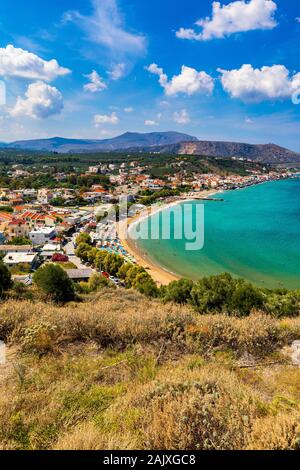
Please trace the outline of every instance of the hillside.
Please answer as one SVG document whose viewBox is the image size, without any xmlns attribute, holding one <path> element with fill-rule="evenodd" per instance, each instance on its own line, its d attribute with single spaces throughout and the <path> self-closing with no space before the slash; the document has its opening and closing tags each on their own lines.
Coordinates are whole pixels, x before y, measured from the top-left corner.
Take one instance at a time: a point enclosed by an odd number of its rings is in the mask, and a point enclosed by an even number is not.
<svg viewBox="0 0 300 470">
<path fill-rule="evenodd" d="M 300 162 L 300 154 L 291 151 L 282 147 L 272 144 L 258 145 L 254 145 L 242 143 L 226 142 L 218 142 L 200 141 L 202 142 L 184 144 L 183 143 L 179 151 L 180 154 L 191 154 L 198 154 L 208 156 L 219 156 L 221 155 L 225 157 L 241 157 L 249 159 L 253 161 L 264 163 L 281 163 Z"/>
<path fill-rule="evenodd" d="M 114 152 L 121 153 L 125 151 L 132 153 L 157 153 L 168 154 L 204 156 L 208 157 L 241 158 L 248 159 L 258 163 L 283 164 L 300 163 L 300 154 L 274 144 L 264 144 L 258 145 L 234 142 L 208 141 L 200 141 L 196 138 L 186 134 L 175 132 L 160 132 L 144 133 L 128 132 L 114 138 L 101 140 L 75 139 L 68 139 L 57 137 L 49 139 L 43 139 L 22 141 L 18 141 L 8 144 L 1 143 L 0 147 L 2 150 L 19 150 L 28 151 L 51 152 L 66 154 L 101 153 Z"/>
<path fill-rule="evenodd" d="M 1 144 L 2 147 L 26 150 L 53 151 L 61 153 L 79 152 L 77 153 L 88 152 L 93 152 L 97 151 L 102 152 L 113 151 L 121 149 L 126 149 L 132 147 L 139 147 L 146 146 L 148 147 L 164 145 L 176 144 L 183 141 L 197 141 L 196 137 L 176 132 L 163 132 L 143 133 L 145 134 L 128 132 L 120 136 L 114 138 L 101 140 L 67 139 L 56 137 L 49 139 L 43 139 L 22 141 L 18 141 L 8 144 Z"/>
<path fill-rule="evenodd" d="M 254 162 L 275 164 L 282 163 L 300 163 L 300 154 L 274 144 L 256 145 L 252 144 L 229 142 L 207 141 L 198 141 L 196 142 L 182 142 L 177 144 L 161 146 L 154 149 L 148 148 L 143 148 L 143 151 L 154 151 L 162 153 L 185 155 L 195 155 L 212 157 L 243 158 L 251 160 Z"/>
<path fill-rule="evenodd" d="M 300 449 L 300 369 L 292 365 L 288 344 L 299 338 L 300 324 L 299 319 L 276 319 L 257 313 L 243 319 L 220 315 L 196 315 L 186 308 L 149 300 L 132 291 L 113 292 L 106 290 L 82 303 L 58 307 L 43 302 L 17 301 L 10 300 L 0 304 L 0 336 L 8 345 L 8 363 L 0 368 L 0 445 L 2 449 L 108 449 L 206 449 Z"/>
</svg>

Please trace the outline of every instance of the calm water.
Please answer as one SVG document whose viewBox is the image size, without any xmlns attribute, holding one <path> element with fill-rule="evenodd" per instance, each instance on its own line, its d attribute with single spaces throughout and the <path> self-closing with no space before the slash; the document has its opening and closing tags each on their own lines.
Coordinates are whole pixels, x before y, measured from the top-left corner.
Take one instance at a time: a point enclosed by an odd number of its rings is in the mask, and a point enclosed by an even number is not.
<svg viewBox="0 0 300 470">
<path fill-rule="evenodd" d="M 220 197 L 224 197 L 225 202 L 216 202 L 210 201 L 204 202 L 196 201 L 191 204 L 205 204 L 205 245 L 201 251 L 185 251 L 186 240 L 161 240 L 140 240 L 138 244 L 142 251 L 152 260 L 174 273 L 194 279 L 207 275 L 217 274 L 227 271 L 236 276 L 243 277 L 261 286 L 274 287 L 284 286 L 291 289 L 300 288 L 300 179 L 290 179 L 255 186 L 241 190 L 224 192 Z M 146 229 L 148 223 L 161 224 L 161 218 L 154 216 L 151 222 L 145 220 L 140 223 L 140 228 L 143 233 Z M 190 209 L 186 215 L 186 222 L 191 223 L 194 216 Z M 171 223 L 172 228 L 181 221 L 175 219 Z"/>
</svg>

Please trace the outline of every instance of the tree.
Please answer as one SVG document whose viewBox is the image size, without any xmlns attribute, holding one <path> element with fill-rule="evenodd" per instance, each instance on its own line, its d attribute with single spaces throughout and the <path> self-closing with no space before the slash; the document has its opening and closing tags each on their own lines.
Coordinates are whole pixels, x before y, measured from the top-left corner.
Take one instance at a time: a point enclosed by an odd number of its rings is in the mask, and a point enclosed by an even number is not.
<svg viewBox="0 0 300 470">
<path fill-rule="evenodd" d="M 137 275 L 132 285 L 133 288 L 137 290 L 142 294 L 147 296 L 148 297 L 157 297 L 158 293 L 158 289 L 156 284 L 152 278 L 147 272 L 144 272 Z"/>
<path fill-rule="evenodd" d="M 86 243 L 80 243 L 77 248 L 75 252 L 76 256 L 83 260 L 84 262 L 88 261 L 88 257 L 89 253 L 92 249 L 92 246 Z"/>
<path fill-rule="evenodd" d="M 0 212 L 4 212 L 13 213 L 14 211 L 13 207 L 4 205 L 5 206 L 0 206 Z"/>
<path fill-rule="evenodd" d="M 3 296 L 4 292 L 9 289 L 12 285 L 11 274 L 9 270 L 2 260 L 0 262 L 0 296 Z"/>
<path fill-rule="evenodd" d="M 243 280 L 238 280 L 230 302 L 229 303 L 229 310 L 236 313 L 240 316 L 248 316 L 253 309 L 258 309 L 263 307 L 264 301 L 264 297 L 259 289 L 248 283 Z"/>
<path fill-rule="evenodd" d="M 188 303 L 191 299 L 191 292 L 194 285 L 193 281 L 185 279 L 180 280 L 171 282 L 165 289 L 161 289 L 161 297 L 164 302 L 172 302 L 177 303 L 182 305 Z"/>
<path fill-rule="evenodd" d="M 95 264 L 96 268 L 102 271 L 104 270 L 104 260 L 107 255 L 107 252 L 104 250 L 99 250 L 98 249 L 97 254 L 95 261 Z"/>
<path fill-rule="evenodd" d="M 200 313 L 217 312 L 224 312 L 241 316 L 245 316 L 250 314 L 252 309 L 263 307 L 265 297 L 261 289 L 256 287 L 242 279 L 234 279 L 230 274 L 226 273 L 221 275 L 208 277 L 202 279 L 195 284 L 191 292 L 191 302 L 195 309 Z"/>
<path fill-rule="evenodd" d="M 133 266 L 127 271 L 125 280 L 127 288 L 128 287 L 133 287 L 134 283 L 136 279 L 139 274 L 147 274 L 146 270 L 143 267 L 139 266 Z"/>
<path fill-rule="evenodd" d="M 37 286 L 46 296 L 52 300 L 57 303 L 64 303 L 75 299 L 75 292 L 74 285 L 72 281 L 68 276 L 65 270 L 60 267 L 59 265 L 50 263 L 52 264 L 47 264 L 39 268 L 35 273 L 33 277 L 33 281 Z"/>
<path fill-rule="evenodd" d="M 31 240 L 25 237 L 14 237 L 10 242 L 9 240 L 8 245 L 15 245 L 19 246 L 26 245 L 30 245 L 32 244 Z"/>
<path fill-rule="evenodd" d="M 87 245 L 92 245 L 92 241 L 90 235 L 86 233 L 81 233 L 77 236 L 76 241 L 76 245 L 80 245 L 82 243 L 89 244 Z"/>
<path fill-rule="evenodd" d="M 104 271 L 108 272 L 111 276 L 116 276 L 119 270 L 124 263 L 124 259 L 120 256 L 116 254 L 110 253 L 108 253 L 104 259 L 103 261 L 103 265 Z"/>
<path fill-rule="evenodd" d="M 90 278 L 88 282 L 88 286 L 91 292 L 94 292 L 106 287 L 110 286 L 110 281 L 103 276 L 96 273 L 90 277 Z"/>
<path fill-rule="evenodd" d="M 132 270 L 133 265 L 129 263 L 124 263 L 119 270 L 117 274 L 118 278 L 125 280 L 126 280 L 127 276 L 128 273 L 131 268 Z"/>
<path fill-rule="evenodd" d="M 266 312 L 273 315 L 277 317 L 295 317 L 299 315 L 300 311 L 300 291 L 284 292 L 275 292 L 277 291 L 269 293 L 267 297 L 264 305 Z"/>
<path fill-rule="evenodd" d="M 95 265 L 98 253 L 98 249 L 96 248 L 92 248 L 87 254 L 88 262 L 93 265 Z"/>
<path fill-rule="evenodd" d="M 233 294 L 235 286 L 235 282 L 231 275 L 227 273 L 221 275 L 208 277 L 199 280 L 194 286 L 191 292 L 191 300 L 192 304 L 196 310 L 202 313 L 213 312 L 219 312 L 228 310 L 228 305 Z"/>
</svg>

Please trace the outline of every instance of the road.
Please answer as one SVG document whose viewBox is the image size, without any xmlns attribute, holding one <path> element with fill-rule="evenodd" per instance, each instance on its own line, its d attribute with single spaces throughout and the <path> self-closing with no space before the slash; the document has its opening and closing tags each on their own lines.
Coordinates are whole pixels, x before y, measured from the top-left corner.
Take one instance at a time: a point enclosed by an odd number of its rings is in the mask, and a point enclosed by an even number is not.
<svg viewBox="0 0 300 470">
<path fill-rule="evenodd" d="M 69 242 L 65 245 L 64 249 L 66 254 L 69 258 L 69 261 L 73 263 L 78 269 L 86 269 L 90 268 L 90 266 L 88 267 L 83 264 L 79 257 L 76 256 L 74 247 L 73 242 Z M 94 272 L 96 272 L 95 269 Z"/>
</svg>

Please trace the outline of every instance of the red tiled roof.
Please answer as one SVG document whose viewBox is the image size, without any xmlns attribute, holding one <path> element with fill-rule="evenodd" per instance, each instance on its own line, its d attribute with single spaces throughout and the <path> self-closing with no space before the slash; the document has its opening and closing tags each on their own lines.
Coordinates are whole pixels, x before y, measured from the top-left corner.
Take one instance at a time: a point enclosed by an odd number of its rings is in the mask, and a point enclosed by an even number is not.
<svg viewBox="0 0 300 470">
<path fill-rule="evenodd" d="M 10 226 L 15 225 L 21 225 L 26 224 L 26 221 L 24 219 L 20 219 L 14 218 L 16 219 L 12 219 L 9 223 L 8 225 Z"/>
<path fill-rule="evenodd" d="M 0 220 L 6 221 L 11 220 L 13 219 L 13 215 L 10 213 L 4 212 L 0 212 Z"/>
</svg>

